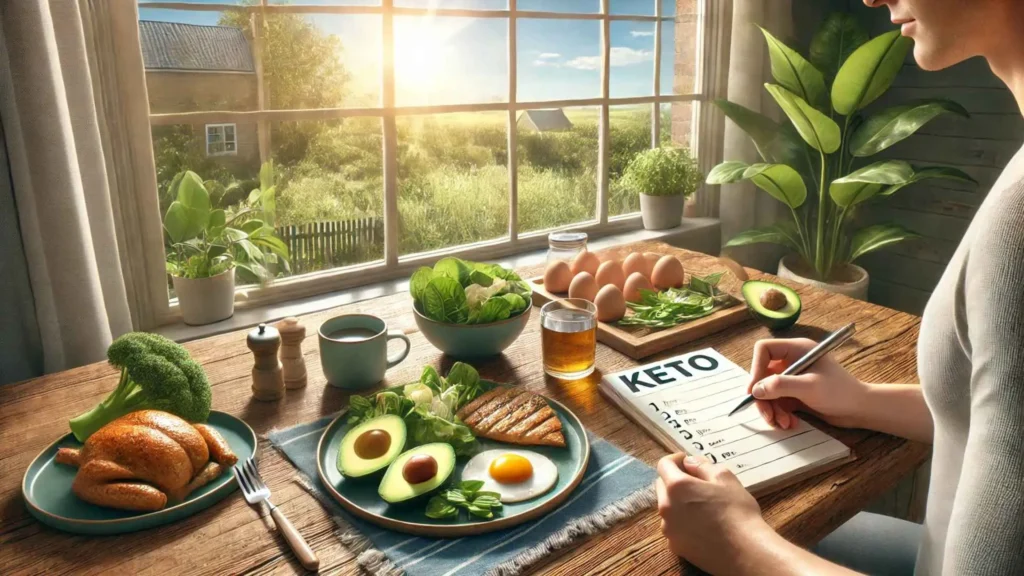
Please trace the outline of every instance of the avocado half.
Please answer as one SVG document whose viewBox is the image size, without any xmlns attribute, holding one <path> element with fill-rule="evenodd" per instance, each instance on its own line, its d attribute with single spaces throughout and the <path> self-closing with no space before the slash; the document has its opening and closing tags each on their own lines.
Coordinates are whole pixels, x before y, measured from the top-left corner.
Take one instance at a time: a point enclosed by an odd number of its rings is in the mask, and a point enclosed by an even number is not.
<svg viewBox="0 0 1024 576">
<path fill-rule="evenodd" d="M 379 486 L 378 492 L 381 498 L 390 504 L 406 503 L 419 500 L 423 497 L 434 492 L 448 481 L 455 468 L 455 452 L 451 445 L 446 443 L 430 443 L 413 448 L 401 454 L 389 466 Z M 411 458 L 421 455 L 431 457 L 436 461 L 437 471 L 430 479 L 414 484 L 407 481 L 403 472 L 406 464 Z"/>
<path fill-rule="evenodd" d="M 796 323 L 800 315 L 802 307 L 801 299 L 797 293 L 788 287 L 768 281 L 752 280 L 745 282 L 742 286 L 742 293 L 752 315 L 761 323 L 772 330 L 779 330 L 787 328 Z M 770 289 L 780 292 L 785 299 L 784 306 L 774 311 L 762 304 L 762 298 Z"/>
<path fill-rule="evenodd" d="M 384 415 L 366 421 L 350 429 L 343 437 L 338 455 L 338 469 L 347 478 L 361 478 L 371 476 L 387 468 L 402 452 L 405 446 L 407 437 L 407 429 L 404 420 L 398 415 Z M 387 440 L 383 453 L 373 458 L 361 457 L 357 448 L 357 441 L 365 434 L 376 433 L 378 440 L 385 437 L 380 433 L 386 434 Z M 377 449 L 385 445 L 378 443 Z"/>
</svg>

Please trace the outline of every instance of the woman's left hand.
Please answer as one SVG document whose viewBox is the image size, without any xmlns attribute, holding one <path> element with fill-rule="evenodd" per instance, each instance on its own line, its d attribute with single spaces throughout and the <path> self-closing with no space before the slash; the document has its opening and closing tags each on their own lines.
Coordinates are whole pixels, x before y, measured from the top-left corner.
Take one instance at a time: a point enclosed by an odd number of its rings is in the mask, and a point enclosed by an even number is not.
<svg viewBox="0 0 1024 576">
<path fill-rule="evenodd" d="M 771 532 L 771 528 L 764 522 L 758 503 L 726 466 L 712 464 L 704 458 L 686 456 L 681 453 L 663 457 L 658 464 L 659 477 L 656 481 L 659 514 L 662 520 L 662 532 L 667 539 L 671 551 L 707 572 L 714 574 L 736 573 L 743 562 L 742 556 L 765 531 Z"/>
</svg>

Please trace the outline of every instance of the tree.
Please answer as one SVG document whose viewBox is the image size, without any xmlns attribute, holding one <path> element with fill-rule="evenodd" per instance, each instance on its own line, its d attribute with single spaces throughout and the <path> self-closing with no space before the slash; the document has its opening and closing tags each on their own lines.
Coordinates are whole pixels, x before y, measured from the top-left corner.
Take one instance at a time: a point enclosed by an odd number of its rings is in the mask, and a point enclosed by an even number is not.
<svg viewBox="0 0 1024 576">
<path fill-rule="evenodd" d="M 300 14 L 270 14 L 257 19 L 263 23 L 263 43 L 261 57 L 265 79 L 267 84 L 270 107 L 277 109 L 302 109 L 340 107 L 344 98 L 349 77 L 340 60 L 343 49 L 341 39 L 333 34 L 327 34 Z M 249 42 L 253 41 L 249 13 L 241 11 L 225 11 L 218 24 L 241 28 Z"/>
</svg>

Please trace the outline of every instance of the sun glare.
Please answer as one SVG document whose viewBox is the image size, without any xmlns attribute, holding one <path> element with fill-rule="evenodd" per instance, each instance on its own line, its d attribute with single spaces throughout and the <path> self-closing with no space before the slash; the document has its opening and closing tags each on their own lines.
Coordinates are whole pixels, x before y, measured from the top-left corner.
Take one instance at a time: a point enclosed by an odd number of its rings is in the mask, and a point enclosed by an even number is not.
<svg viewBox="0 0 1024 576">
<path fill-rule="evenodd" d="M 457 81 L 460 56 L 450 40 L 466 25 L 458 22 L 448 22 L 443 19 L 426 17 L 395 19 L 395 67 L 397 95 L 399 99 L 422 104 L 428 104 L 456 91 L 457 87 L 452 85 Z"/>
</svg>

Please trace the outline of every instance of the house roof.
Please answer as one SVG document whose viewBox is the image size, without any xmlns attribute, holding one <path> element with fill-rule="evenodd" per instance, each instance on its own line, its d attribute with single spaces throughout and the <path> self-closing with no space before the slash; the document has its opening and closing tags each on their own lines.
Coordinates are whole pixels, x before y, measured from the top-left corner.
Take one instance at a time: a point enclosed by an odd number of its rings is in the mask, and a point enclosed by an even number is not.
<svg viewBox="0 0 1024 576">
<path fill-rule="evenodd" d="M 233 27 L 199 25 L 171 22 L 163 22 L 140 20 L 139 27 L 145 70 L 177 70 L 255 72 L 250 46 L 241 29 Z"/>
<path fill-rule="evenodd" d="M 523 112 L 517 121 L 519 123 L 523 123 L 525 118 L 526 123 L 531 127 L 540 132 L 570 130 L 573 126 L 570 120 L 567 118 L 562 109 L 547 109 L 545 110 L 528 110 Z"/>
</svg>

